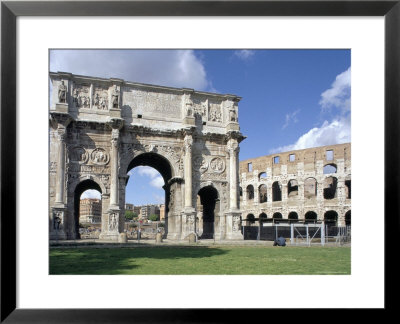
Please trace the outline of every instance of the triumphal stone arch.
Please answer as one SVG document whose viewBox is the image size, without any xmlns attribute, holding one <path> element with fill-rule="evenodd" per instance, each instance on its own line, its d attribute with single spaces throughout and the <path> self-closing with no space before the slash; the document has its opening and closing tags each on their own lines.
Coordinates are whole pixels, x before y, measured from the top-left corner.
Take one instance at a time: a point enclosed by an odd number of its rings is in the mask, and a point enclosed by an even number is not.
<svg viewBox="0 0 400 324">
<path fill-rule="evenodd" d="M 196 91 L 192 89 L 164 87 L 137 83 L 112 78 L 107 79 L 51 72 L 50 128 L 49 191 L 50 198 L 49 219 L 50 239 L 79 239 L 79 206 L 80 196 L 86 189 L 97 189 L 102 195 L 102 221 L 100 239 L 118 240 L 119 234 L 124 231 L 125 188 L 129 177 L 128 172 L 136 166 L 147 165 L 159 171 L 165 182 L 166 235 L 168 239 L 185 240 L 192 233 L 198 233 L 200 225 L 203 232 L 211 231 L 202 220 L 212 220 L 212 233 L 215 240 L 234 239 L 243 239 L 240 224 L 238 162 L 239 144 L 244 138 L 240 131 L 238 121 L 238 103 L 241 98 L 235 95 L 226 95 Z"/>
</svg>

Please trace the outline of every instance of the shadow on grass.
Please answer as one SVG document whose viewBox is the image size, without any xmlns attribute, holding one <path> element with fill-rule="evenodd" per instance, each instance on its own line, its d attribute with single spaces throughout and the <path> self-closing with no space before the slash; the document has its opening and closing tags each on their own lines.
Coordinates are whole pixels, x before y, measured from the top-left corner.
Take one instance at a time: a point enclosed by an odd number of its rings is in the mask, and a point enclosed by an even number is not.
<svg viewBox="0 0 400 324">
<path fill-rule="evenodd" d="M 214 256 L 220 256 L 229 252 L 215 247 L 211 248 L 202 246 L 149 246 L 119 247 L 114 245 L 105 247 L 80 247 L 58 248 L 54 247 L 50 249 L 49 274 L 127 274 L 132 271 L 141 267 L 138 263 L 144 264 L 153 260 L 168 260 L 172 262 L 179 260 L 183 260 L 190 263 L 190 259 L 199 259 L 210 258 Z M 169 266 L 167 261 L 166 266 Z"/>
</svg>

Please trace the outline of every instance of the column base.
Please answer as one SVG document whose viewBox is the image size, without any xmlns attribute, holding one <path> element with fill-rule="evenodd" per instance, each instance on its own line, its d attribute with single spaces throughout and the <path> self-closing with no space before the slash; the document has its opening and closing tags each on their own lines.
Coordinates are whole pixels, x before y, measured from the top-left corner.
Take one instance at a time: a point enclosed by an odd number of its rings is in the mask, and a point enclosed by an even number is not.
<svg viewBox="0 0 400 324">
<path fill-rule="evenodd" d="M 185 207 L 184 211 L 181 213 L 182 217 L 181 219 L 182 223 L 182 229 L 181 238 L 179 239 L 186 240 L 188 236 L 188 235 L 192 233 L 196 234 L 195 224 L 196 216 L 196 212 L 194 208 L 189 208 Z"/>
<path fill-rule="evenodd" d="M 167 239 L 169 240 L 178 241 L 181 239 L 181 234 L 179 233 L 168 233 L 167 235 Z"/>
<path fill-rule="evenodd" d="M 241 232 L 241 212 L 238 210 L 232 210 L 226 213 L 225 212 L 226 220 L 226 232 L 225 239 L 228 240 L 244 240 L 243 234 Z"/>
<path fill-rule="evenodd" d="M 119 233 L 117 232 L 107 232 L 105 233 L 100 233 L 99 238 L 101 240 L 114 241 L 118 242 L 119 238 Z"/>
<path fill-rule="evenodd" d="M 52 240 L 64 240 L 68 239 L 68 236 L 65 230 L 65 225 L 66 211 L 67 209 L 63 203 L 56 203 L 55 205 L 51 207 L 52 213 L 52 217 L 50 227 L 49 239 Z"/>
<path fill-rule="evenodd" d="M 54 231 L 51 231 L 49 235 L 49 239 L 50 241 L 67 240 L 68 238 L 67 234 L 62 230 L 63 231 L 59 231 L 58 233 Z"/>
</svg>

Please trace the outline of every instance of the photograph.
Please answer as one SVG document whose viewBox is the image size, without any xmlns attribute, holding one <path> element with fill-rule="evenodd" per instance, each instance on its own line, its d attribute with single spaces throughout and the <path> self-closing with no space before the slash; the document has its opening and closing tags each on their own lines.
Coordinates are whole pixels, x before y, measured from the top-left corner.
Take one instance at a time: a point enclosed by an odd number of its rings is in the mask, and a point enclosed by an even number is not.
<svg viewBox="0 0 400 324">
<path fill-rule="evenodd" d="M 399 114 L 400 1 L 270 1 L 49 1 L 9 1 L 1 4 L 1 161 L 1 323 L 86 323 L 90 322 L 119 323 L 233 323 L 244 317 L 282 313 L 320 310 L 393 309 L 394 270 L 390 250 L 399 232 L 392 219 L 398 214 Z"/>
<path fill-rule="evenodd" d="M 351 49 L 78 49 L 49 49 L 49 275 L 291 275 L 351 275 Z"/>
</svg>

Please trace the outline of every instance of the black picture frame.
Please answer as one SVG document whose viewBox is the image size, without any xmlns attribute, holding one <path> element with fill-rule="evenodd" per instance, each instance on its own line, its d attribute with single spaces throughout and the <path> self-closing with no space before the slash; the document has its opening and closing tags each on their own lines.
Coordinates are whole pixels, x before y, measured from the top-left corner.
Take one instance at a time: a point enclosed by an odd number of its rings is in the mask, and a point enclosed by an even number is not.
<svg viewBox="0 0 400 324">
<path fill-rule="evenodd" d="M 385 127 L 385 190 L 385 310 L 393 310 L 395 290 L 397 279 L 392 261 L 396 256 L 388 257 L 388 249 L 399 233 L 399 164 L 400 147 L 399 143 L 400 95 L 400 0 L 388 1 L 334 1 L 330 0 L 300 1 L 260 1 L 98 1 L 94 7 L 92 1 L 1 1 L 1 201 L 1 322 L 7 323 L 134 323 L 161 322 L 166 323 L 237 322 L 244 309 L 214 309 L 211 313 L 202 309 L 73 309 L 16 309 L 16 276 L 16 193 L 17 189 L 16 122 L 16 18 L 20 16 L 384 16 L 385 22 L 385 109 L 384 113 Z M 265 310 L 253 310 L 245 316 L 253 317 L 265 314 Z M 268 310 L 268 315 L 272 315 L 275 310 Z"/>
</svg>

